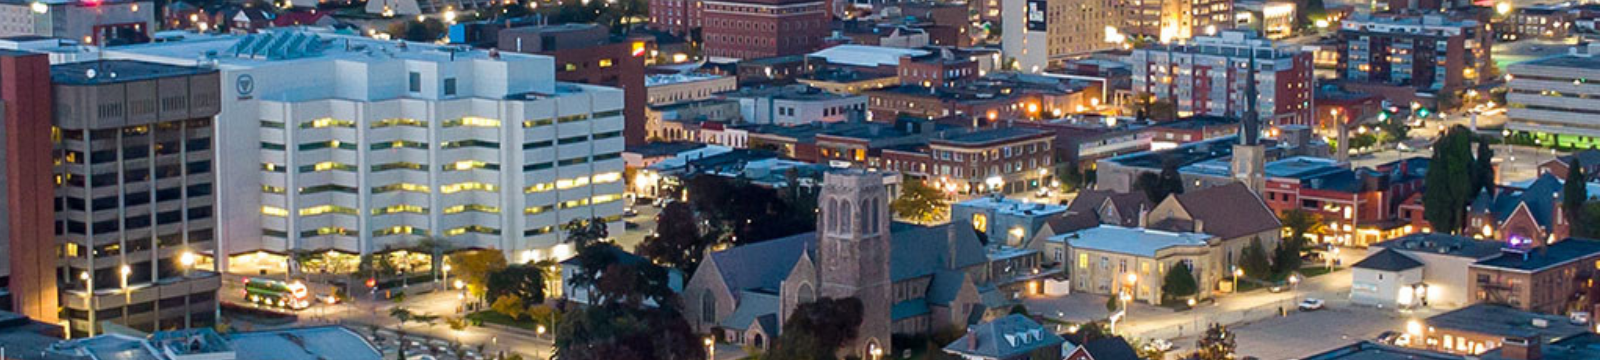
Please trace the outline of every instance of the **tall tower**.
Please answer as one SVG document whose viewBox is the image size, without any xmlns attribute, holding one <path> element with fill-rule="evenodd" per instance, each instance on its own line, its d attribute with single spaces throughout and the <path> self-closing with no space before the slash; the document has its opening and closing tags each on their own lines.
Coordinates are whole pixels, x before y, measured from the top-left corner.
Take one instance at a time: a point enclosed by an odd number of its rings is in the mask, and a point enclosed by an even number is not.
<svg viewBox="0 0 1600 360">
<path fill-rule="evenodd" d="M 890 217 L 887 204 L 889 194 L 883 183 L 884 173 L 854 169 L 828 172 L 824 176 L 823 189 L 819 197 L 820 211 L 817 230 L 819 235 L 818 268 L 822 296 L 836 298 L 857 297 L 863 304 L 863 319 L 856 342 L 848 346 L 847 353 L 867 359 L 872 348 L 882 349 L 884 353 L 889 352 L 891 331 L 890 309 L 892 305 L 890 274 Z"/>
<path fill-rule="evenodd" d="M 1235 180 L 1242 182 L 1251 190 L 1259 195 L 1265 188 L 1264 169 L 1265 148 L 1260 144 L 1261 124 L 1259 115 L 1255 47 L 1251 46 L 1246 75 L 1245 86 L 1246 108 L 1243 112 L 1240 127 L 1239 142 L 1233 146 L 1231 165 Z"/>
</svg>

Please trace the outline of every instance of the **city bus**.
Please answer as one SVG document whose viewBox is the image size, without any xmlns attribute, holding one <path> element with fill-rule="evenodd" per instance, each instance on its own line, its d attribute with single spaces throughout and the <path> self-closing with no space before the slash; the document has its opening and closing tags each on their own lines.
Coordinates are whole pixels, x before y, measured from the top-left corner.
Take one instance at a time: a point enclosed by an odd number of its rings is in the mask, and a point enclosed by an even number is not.
<svg viewBox="0 0 1600 360">
<path fill-rule="evenodd" d="M 310 295 L 306 286 L 300 282 L 286 282 L 278 280 L 259 278 L 246 278 L 245 283 L 245 300 L 253 304 L 273 308 L 293 310 L 301 310 L 310 306 Z"/>
</svg>

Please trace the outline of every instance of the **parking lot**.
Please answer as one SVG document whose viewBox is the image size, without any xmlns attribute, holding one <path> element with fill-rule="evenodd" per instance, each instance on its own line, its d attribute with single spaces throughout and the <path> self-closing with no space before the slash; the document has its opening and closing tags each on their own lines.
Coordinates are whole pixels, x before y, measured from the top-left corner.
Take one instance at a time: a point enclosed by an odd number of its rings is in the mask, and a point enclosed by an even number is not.
<svg viewBox="0 0 1600 360">
<path fill-rule="evenodd" d="M 1364 339 L 1372 339 L 1385 331 L 1400 331 L 1411 316 L 1424 317 L 1432 314 L 1402 314 L 1393 310 L 1350 305 L 1343 301 L 1331 301 L 1327 309 L 1308 312 L 1291 312 L 1287 317 L 1275 317 L 1241 325 L 1234 326 L 1231 330 L 1236 334 L 1238 354 L 1242 356 L 1253 356 L 1264 360 L 1293 359 L 1333 349 Z M 1191 337 L 1174 342 L 1192 348 L 1195 339 Z"/>
</svg>

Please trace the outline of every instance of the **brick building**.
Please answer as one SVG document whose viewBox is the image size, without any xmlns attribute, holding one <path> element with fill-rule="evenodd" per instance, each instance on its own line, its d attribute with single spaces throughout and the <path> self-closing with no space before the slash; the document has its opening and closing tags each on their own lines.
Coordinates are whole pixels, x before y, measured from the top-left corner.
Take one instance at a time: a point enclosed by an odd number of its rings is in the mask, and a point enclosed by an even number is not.
<svg viewBox="0 0 1600 360">
<path fill-rule="evenodd" d="M 1176 106 L 1179 116 L 1194 114 L 1233 117 L 1242 117 L 1248 105 L 1243 93 L 1247 83 L 1246 67 L 1253 62 L 1257 68 L 1256 86 L 1259 90 L 1258 112 L 1266 125 L 1310 125 L 1313 117 L 1312 95 L 1315 82 L 1311 53 L 1291 45 L 1277 43 L 1244 31 L 1225 31 L 1220 36 L 1200 36 L 1191 43 L 1158 45 L 1135 50 L 1129 59 L 1133 69 L 1133 92 L 1154 94 L 1157 98 L 1170 100 Z"/>
<path fill-rule="evenodd" d="M 991 124 L 1000 119 L 1029 119 L 1058 118 L 1067 113 L 1079 112 L 1092 106 L 1090 100 L 1099 98 L 1099 88 L 1087 82 L 1016 73 L 997 73 L 970 81 L 956 82 L 946 87 L 925 87 L 920 84 L 910 84 L 864 92 L 869 96 L 868 107 L 871 121 L 891 120 L 903 115 L 927 118 L 958 117 L 967 127 L 977 127 Z"/>
<path fill-rule="evenodd" d="M 1492 33 L 1476 20 L 1453 20 L 1441 15 L 1415 15 L 1383 14 L 1367 16 L 1358 15 L 1343 21 L 1339 32 L 1337 73 L 1340 80 L 1401 88 L 1413 92 L 1434 94 L 1432 103 L 1423 106 L 1449 108 L 1459 104 L 1460 91 L 1486 81 L 1494 64 L 1491 60 Z M 1409 103 L 1409 99 L 1395 94 L 1383 94 L 1393 103 Z"/>
<path fill-rule="evenodd" d="M 882 151 L 883 168 L 924 178 L 932 185 L 953 193 L 968 194 L 987 193 L 997 188 L 1006 193 L 1016 193 L 1048 185 L 1052 175 L 1053 152 L 1051 148 L 1055 135 L 1047 131 L 1013 127 L 1003 127 L 967 132 L 942 134 L 931 139 L 924 145 L 886 149 Z"/>
<path fill-rule="evenodd" d="M 733 0 L 729 1 L 697 1 L 696 4 L 703 4 L 703 52 L 704 56 L 748 59 L 804 54 L 818 49 L 829 32 L 829 18 L 823 1 L 798 0 Z"/>
<path fill-rule="evenodd" d="M 498 36 L 498 50 L 548 55 L 554 57 L 557 64 L 556 77 L 558 81 L 573 82 L 622 88 L 624 96 L 624 138 L 627 145 L 644 144 L 646 137 L 646 89 L 644 68 L 646 40 L 612 37 L 607 27 L 594 24 L 563 24 L 555 25 L 520 27 L 501 30 Z"/>
<path fill-rule="evenodd" d="M 1550 244 L 1544 244 L 1542 240 L 1526 245 L 1514 244 L 1499 256 L 1473 264 L 1469 269 L 1469 291 L 1473 302 L 1501 304 L 1517 309 L 1549 314 L 1565 314 L 1577 308 L 1579 295 L 1587 291 L 1588 281 L 1595 271 L 1596 261 L 1600 261 L 1600 240 L 1570 238 Z"/>
<path fill-rule="evenodd" d="M 0 288 L 11 296 L 0 296 L 0 311 L 15 312 L 44 323 L 54 324 L 58 322 L 59 305 L 57 287 L 53 208 L 52 147 L 51 136 L 53 113 L 50 63 L 48 55 L 0 50 L 0 119 L 5 119 L 0 127 L 0 141 L 4 164 L 0 168 L 0 205 L 0 250 L 6 254 L 0 255 Z"/>
<path fill-rule="evenodd" d="M 1322 220 L 1329 224 L 1327 233 L 1311 241 L 1322 243 L 1333 243 L 1345 246 L 1366 246 L 1421 230 L 1403 220 L 1397 212 L 1399 201 L 1421 192 L 1427 164 L 1427 158 L 1414 158 L 1383 164 L 1376 167 L 1351 169 L 1328 159 L 1304 157 L 1296 157 L 1269 163 L 1266 167 L 1267 185 L 1263 195 L 1269 207 L 1280 214 L 1295 209 L 1307 211 L 1320 216 Z"/>
</svg>

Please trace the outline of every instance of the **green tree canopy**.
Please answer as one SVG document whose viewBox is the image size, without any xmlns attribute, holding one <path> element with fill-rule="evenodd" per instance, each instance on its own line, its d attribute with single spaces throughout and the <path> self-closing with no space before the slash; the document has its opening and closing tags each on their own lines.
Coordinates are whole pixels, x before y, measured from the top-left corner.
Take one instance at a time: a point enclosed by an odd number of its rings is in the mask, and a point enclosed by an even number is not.
<svg viewBox="0 0 1600 360">
<path fill-rule="evenodd" d="M 487 281 L 487 298 L 497 301 L 501 298 L 507 296 L 515 297 L 523 304 L 536 304 L 544 302 L 546 296 L 545 291 L 546 287 L 544 269 L 531 265 L 514 265 L 490 274 Z"/>
<path fill-rule="evenodd" d="M 1240 265 L 1247 275 L 1259 279 L 1265 279 L 1270 277 L 1271 266 L 1267 251 L 1259 238 L 1252 238 L 1251 243 L 1242 251 Z"/>
<path fill-rule="evenodd" d="M 665 206 L 657 220 L 657 232 L 646 237 L 636 250 L 639 255 L 647 258 L 660 265 L 676 268 L 692 275 L 709 248 L 717 243 L 715 238 L 701 233 L 698 221 L 690 205 L 682 202 L 672 202 Z"/>
<path fill-rule="evenodd" d="M 1187 263 L 1179 262 L 1169 268 L 1163 278 L 1163 283 L 1161 289 L 1164 295 L 1169 298 L 1176 298 L 1192 296 L 1198 292 L 1198 284 L 1192 272 Z"/>
<path fill-rule="evenodd" d="M 1426 174 L 1424 181 L 1426 185 L 1423 193 L 1424 211 L 1424 218 L 1430 222 L 1435 232 L 1454 234 L 1462 230 L 1467 203 L 1473 198 L 1471 186 L 1473 157 L 1471 153 L 1472 132 L 1465 127 L 1458 125 L 1449 129 L 1446 134 L 1437 139 L 1433 147 L 1434 152 L 1429 163 L 1429 170 Z"/>
<path fill-rule="evenodd" d="M 1236 349 L 1235 336 L 1225 326 L 1216 323 L 1212 323 L 1201 338 L 1197 339 L 1196 344 L 1196 351 L 1193 358 L 1197 360 L 1233 360 Z"/>
<path fill-rule="evenodd" d="M 838 349 L 856 339 L 863 316 L 864 306 L 860 300 L 853 298 L 821 298 L 814 302 L 799 305 L 786 322 L 781 336 L 774 343 L 773 349 L 765 357 L 770 360 L 793 360 L 834 359 Z"/>
<path fill-rule="evenodd" d="M 448 260 L 451 270 L 448 275 L 453 280 L 460 280 L 464 282 L 469 293 L 481 297 L 485 294 L 489 275 L 506 268 L 507 264 L 505 255 L 499 249 L 479 249 L 459 252 L 449 256 Z"/>
<path fill-rule="evenodd" d="M 947 219 L 949 206 L 945 194 L 933 187 L 926 185 L 923 181 L 905 176 L 901 183 L 902 187 L 900 193 L 890 204 L 890 209 L 899 217 L 920 223 L 934 223 Z"/>
<path fill-rule="evenodd" d="M 1592 226 L 1579 220 L 1584 220 L 1585 204 L 1588 200 L 1586 176 L 1583 172 L 1583 164 L 1574 156 L 1563 184 L 1562 195 L 1562 204 L 1565 216 L 1572 228 L 1570 232 L 1576 234 L 1586 234 L 1590 232 L 1585 229 Z"/>
</svg>

